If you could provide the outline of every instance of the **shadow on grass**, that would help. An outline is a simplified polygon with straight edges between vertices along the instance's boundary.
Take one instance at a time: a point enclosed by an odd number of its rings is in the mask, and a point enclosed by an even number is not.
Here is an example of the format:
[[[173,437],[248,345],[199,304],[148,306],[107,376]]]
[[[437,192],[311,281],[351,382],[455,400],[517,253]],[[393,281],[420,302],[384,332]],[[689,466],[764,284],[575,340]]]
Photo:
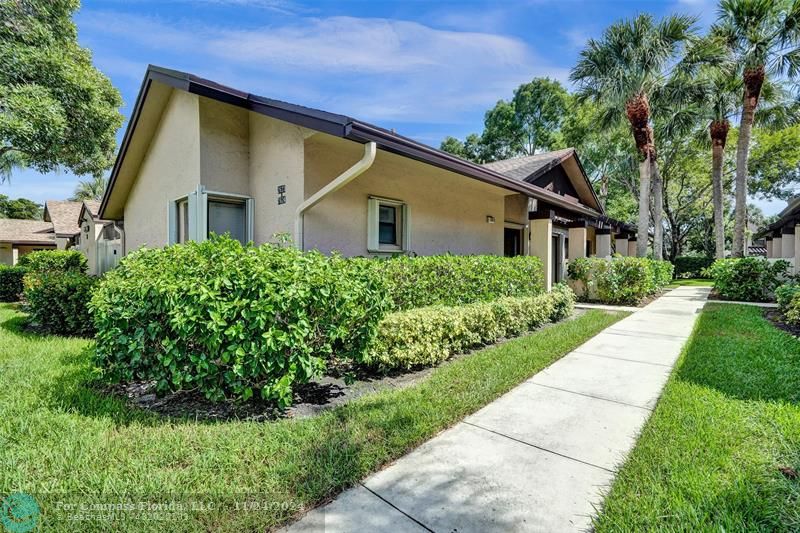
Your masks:
[[[734,399],[765,401],[783,401],[791,403],[800,403],[800,341],[780,330],[764,318],[762,309],[756,307],[725,304],[709,304],[699,318],[696,331],[686,349],[686,356],[676,375],[678,379],[713,388]]]

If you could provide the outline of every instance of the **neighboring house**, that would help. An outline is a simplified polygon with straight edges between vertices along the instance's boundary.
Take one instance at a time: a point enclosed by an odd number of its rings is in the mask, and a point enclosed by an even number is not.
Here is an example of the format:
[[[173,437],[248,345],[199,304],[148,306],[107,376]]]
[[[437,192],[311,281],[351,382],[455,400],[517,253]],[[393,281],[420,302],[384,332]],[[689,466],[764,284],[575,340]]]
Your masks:
[[[116,266],[122,254],[121,241],[121,231],[113,221],[102,220],[99,216],[100,201],[87,200],[82,203],[78,218],[79,234],[75,237],[73,248],[82,252],[87,258],[89,275],[99,275]]]
[[[301,249],[337,250],[348,256],[452,253],[457,254],[536,255],[543,258],[548,286],[564,276],[564,259],[587,255],[610,256],[614,246],[611,234],[616,234],[616,250],[627,255],[632,228],[606,218],[573,148],[480,166],[379,127],[348,117],[256,96],[189,74],[151,66],[147,71],[99,210],[99,217],[122,227],[122,252],[206,238],[212,233],[229,233],[240,241],[269,242],[279,233],[289,234]]]
[[[773,259],[784,259],[791,262],[796,273],[800,273],[800,227],[800,196],[796,196],[788,201],[787,207],[779,213],[777,220],[754,235],[754,240],[765,239],[766,257]]]
[[[77,236],[81,232],[78,221],[83,202],[47,200],[45,204],[43,219],[47,222],[51,222],[55,237],[55,242],[57,249],[62,250],[69,248],[73,245]]]
[[[39,220],[0,219],[0,265],[15,265],[21,257],[32,251],[56,249],[55,237],[52,223]]]

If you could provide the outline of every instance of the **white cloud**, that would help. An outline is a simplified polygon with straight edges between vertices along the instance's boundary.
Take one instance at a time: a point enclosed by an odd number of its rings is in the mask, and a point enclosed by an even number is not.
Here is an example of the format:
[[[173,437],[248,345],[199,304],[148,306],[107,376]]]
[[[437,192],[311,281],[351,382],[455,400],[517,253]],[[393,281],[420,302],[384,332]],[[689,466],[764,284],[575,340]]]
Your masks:
[[[390,19],[346,17],[312,18],[293,18],[290,23],[243,29],[205,26],[189,21],[166,21],[159,19],[105,12],[85,12],[79,20],[79,30],[103,36],[146,55],[146,62],[182,69],[255,93],[349,114],[369,120],[417,121],[424,122],[458,121],[462,113],[481,113],[501,98],[508,98],[517,85],[534,77],[546,75],[562,80],[567,79],[567,69],[551,67],[539,57],[521,39],[488,33],[437,29],[417,22]]]

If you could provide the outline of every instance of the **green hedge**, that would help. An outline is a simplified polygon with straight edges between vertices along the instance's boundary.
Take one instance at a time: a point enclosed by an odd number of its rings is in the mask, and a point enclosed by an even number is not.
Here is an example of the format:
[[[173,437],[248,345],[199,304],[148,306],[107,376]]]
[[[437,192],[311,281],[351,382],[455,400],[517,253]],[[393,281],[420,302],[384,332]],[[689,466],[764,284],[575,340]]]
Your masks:
[[[706,274],[714,280],[714,289],[722,298],[740,301],[767,301],[771,300],[775,290],[788,275],[790,263],[784,260],[778,260],[772,263],[763,258],[748,257],[744,258],[721,259],[717,260],[706,270]]]
[[[790,283],[787,283],[780,286],[775,289],[775,295],[779,310],[781,313],[786,314],[796,295],[800,295],[800,285],[795,282]]]
[[[331,355],[361,359],[388,307],[386,292],[375,271],[366,264],[275,245],[245,246],[227,237],[217,237],[203,243],[189,243],[157,250],[141,250],[125,257],[117,268],[104,275],[91,301],[96,329],[96,355],[110,378],[127,381],[137,379],[156,380],[159,391],[197,389],[214,401],[226,397],[245,400],[256,394],[285,406],[292,400],[292,386],[318,375]]]
[[[92,290],[96,283],[96,279],[80,272],[28,272],[24,278],[24,292],[25,308],[29,315],[29,320],[38,327],[52,334],[71,336],[89,336],[95,333],[89,307]]]
[[[15,302],[19,300],[23,290],[23,279],[28,269],[17,266],[13,267],[9,266],[0,265],[0,302]]]
[[[627,257],[615,257],[609,260],[600,258],[579,258],[571,260],[568,267],[568,278],[580,299],[595,300],[609,304],[636,304],[645,298],[659,292],[672,281],[673,265],[667,261],[660,261],[647,258]]]
[[[543,273],[540,259],[533,256],[519,256],[511,258],[483,255],[463,256],[441,255],[413,257],[402,256],[389,259],[352,259],[353,263],[367,263],[384,280],[394,310],[404,310],[435,305],[459,305],[511,296],[532,296],[543,292]]]
[[[35,251],[25,255],[21,256],[18,262],[18,266],[26,268],[31,272],[39,273],[48,272],[71,272],[86,273],[88,268],[88,263],[85,255],[78,251],[74,250],[43,250],[41,251]]]
[[[378,335],[369,352],[366,363],[384,369],[400,368],[407,369],[436,364],[456,354],[478,346],[494,342],[501,338],[515,336],[538,327],[549,321],[556,321],[572,314],[575,295],[566,285],[556,285],[551,292],[531,297],[504,297],[491,302],[481,302],[458,306],[435,306],[397,312],[387,315],[380,324]]]
[[[715,258],[706,256],[679,256],[673,261],[674,267],[674,276],[677,278],[699,278],[704,277],[704,271],[713,264]]]

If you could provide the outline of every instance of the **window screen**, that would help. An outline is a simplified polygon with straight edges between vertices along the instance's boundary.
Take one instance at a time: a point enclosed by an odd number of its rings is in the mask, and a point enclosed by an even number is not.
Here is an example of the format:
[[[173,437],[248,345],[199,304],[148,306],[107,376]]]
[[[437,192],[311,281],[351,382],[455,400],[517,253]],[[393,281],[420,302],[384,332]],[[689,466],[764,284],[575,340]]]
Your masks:
[[[243,202],[233,202],[214,200],[208,200],[208,235],[212,234],[221,235],[229,233],[231,237],[243,243],[247,243],[247,223],[246,204]]]
[[[379,212],[379,244],[398,245],[397,230],[397,207],[386,205],[380,205]]]

